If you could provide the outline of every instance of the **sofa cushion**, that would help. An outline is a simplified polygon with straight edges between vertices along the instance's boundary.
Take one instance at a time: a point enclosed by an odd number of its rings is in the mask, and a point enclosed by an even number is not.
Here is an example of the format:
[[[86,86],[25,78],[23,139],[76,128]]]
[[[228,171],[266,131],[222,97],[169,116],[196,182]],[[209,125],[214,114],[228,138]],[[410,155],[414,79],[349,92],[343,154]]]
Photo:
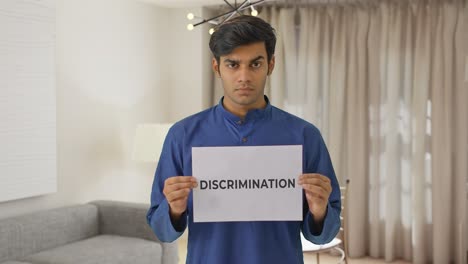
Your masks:
[[[0,264],[32,264],[28,262],[14,261],[7,261],[5,262],[1,262]]]
[[[102,235],[87,239],[31,255],[24,258],[22,260],[31,262],[37,264],[104,264],[108,263],[117,264],[126,264],[130,263],[141,264],[161,264],[162,249],[160,244],[149,241],[144,239],[111,235]]]
[[[125,202],[115,201],[94,201],[90,203],[97,206],[99,217],[99,234],[108,234],[124,236],[136,237],[160,242],[157,238],[148,224],[146,216],[148,208],[148,204],[142,204]]]
[[[50,210],[42,211],[21,216],[0,220],[0,262],[8,260],[17,259],[40,251],[49,249],[72,242],[91,237],[98,234],[98,210],[96,206],[91,204],[86,204]]]

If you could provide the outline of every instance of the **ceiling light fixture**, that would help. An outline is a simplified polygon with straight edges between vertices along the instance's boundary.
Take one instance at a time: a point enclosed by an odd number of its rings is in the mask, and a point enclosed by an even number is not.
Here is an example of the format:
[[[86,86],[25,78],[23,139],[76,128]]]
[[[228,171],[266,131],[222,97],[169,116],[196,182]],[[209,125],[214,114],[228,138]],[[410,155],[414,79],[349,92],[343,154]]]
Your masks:
[[[253,16],[257,16],[258,15],[258,11],[254,8],[255,7],[251,5],[250,7],[251,9],[251,15]]]
[[[207,23],[213,24],[217,26],[221,25],[230,19],[236,14],[242,14],[240,11],[250,8],[252,17],[258,15],[258,10],[254,8],[256,6],[267,0],[259,0],[254,2],[250,0],[246,0],[238,6],[235,4],[234,6],[225,0],[224,1],[231,9],[231,10],[222,14],[213,17],[208,19],[204,19],[196,16],[192,13],[187,14],[187,20],[201,19],[201,21],[196,23],[191,23],[187,25],[187,29],[190,31],[194,29],[197,26]],[[213,34],[216,28],[210,28],[209,33]]]

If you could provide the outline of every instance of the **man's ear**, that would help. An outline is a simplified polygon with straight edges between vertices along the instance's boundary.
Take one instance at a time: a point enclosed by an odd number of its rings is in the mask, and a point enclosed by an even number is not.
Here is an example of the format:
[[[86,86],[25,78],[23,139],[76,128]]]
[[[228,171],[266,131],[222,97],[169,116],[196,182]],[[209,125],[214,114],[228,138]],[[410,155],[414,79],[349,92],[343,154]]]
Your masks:
[[[268,64],[268,71],[267,75],[271,75],[273,71],[275,64],[275,57],[273,54],[272,57]]]
[[[216,59],[216,58],[213,57],[212,60],[212,68],[217,77],[220,77],[219,65]]]

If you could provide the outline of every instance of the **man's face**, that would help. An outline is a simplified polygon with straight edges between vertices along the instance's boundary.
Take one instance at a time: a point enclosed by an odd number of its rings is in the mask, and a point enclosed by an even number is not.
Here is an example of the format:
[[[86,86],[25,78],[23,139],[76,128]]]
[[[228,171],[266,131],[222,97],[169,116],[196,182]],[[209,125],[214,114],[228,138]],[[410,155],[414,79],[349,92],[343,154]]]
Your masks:
[[[220,61],[219,66],[215,59],[213,59],[213,69],[218,75],[221,78],[224,90],[224,102],[225,106],[243,109],[255,109],[263,106],[265,102],[263,96],[267,76],[272,72],[274,65],[274,56],[269,63],[264,42],[258,42],[256,43],[240,46],[235,49],[229,54],[220,57]]]

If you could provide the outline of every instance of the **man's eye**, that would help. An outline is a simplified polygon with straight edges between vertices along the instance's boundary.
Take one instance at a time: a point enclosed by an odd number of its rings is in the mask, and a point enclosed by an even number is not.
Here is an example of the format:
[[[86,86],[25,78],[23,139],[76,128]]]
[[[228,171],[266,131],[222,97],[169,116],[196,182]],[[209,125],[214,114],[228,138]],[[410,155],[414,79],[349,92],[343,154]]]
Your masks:
[[[233,63],[231,64],[227,64],[227,67],[230,68],[236,68],[237,66],[237,64]]]
[[[254,62],[256,63],[252,63],[251,66],[254,68],[258,68],[262,65],[261,64],[260,62]]]

